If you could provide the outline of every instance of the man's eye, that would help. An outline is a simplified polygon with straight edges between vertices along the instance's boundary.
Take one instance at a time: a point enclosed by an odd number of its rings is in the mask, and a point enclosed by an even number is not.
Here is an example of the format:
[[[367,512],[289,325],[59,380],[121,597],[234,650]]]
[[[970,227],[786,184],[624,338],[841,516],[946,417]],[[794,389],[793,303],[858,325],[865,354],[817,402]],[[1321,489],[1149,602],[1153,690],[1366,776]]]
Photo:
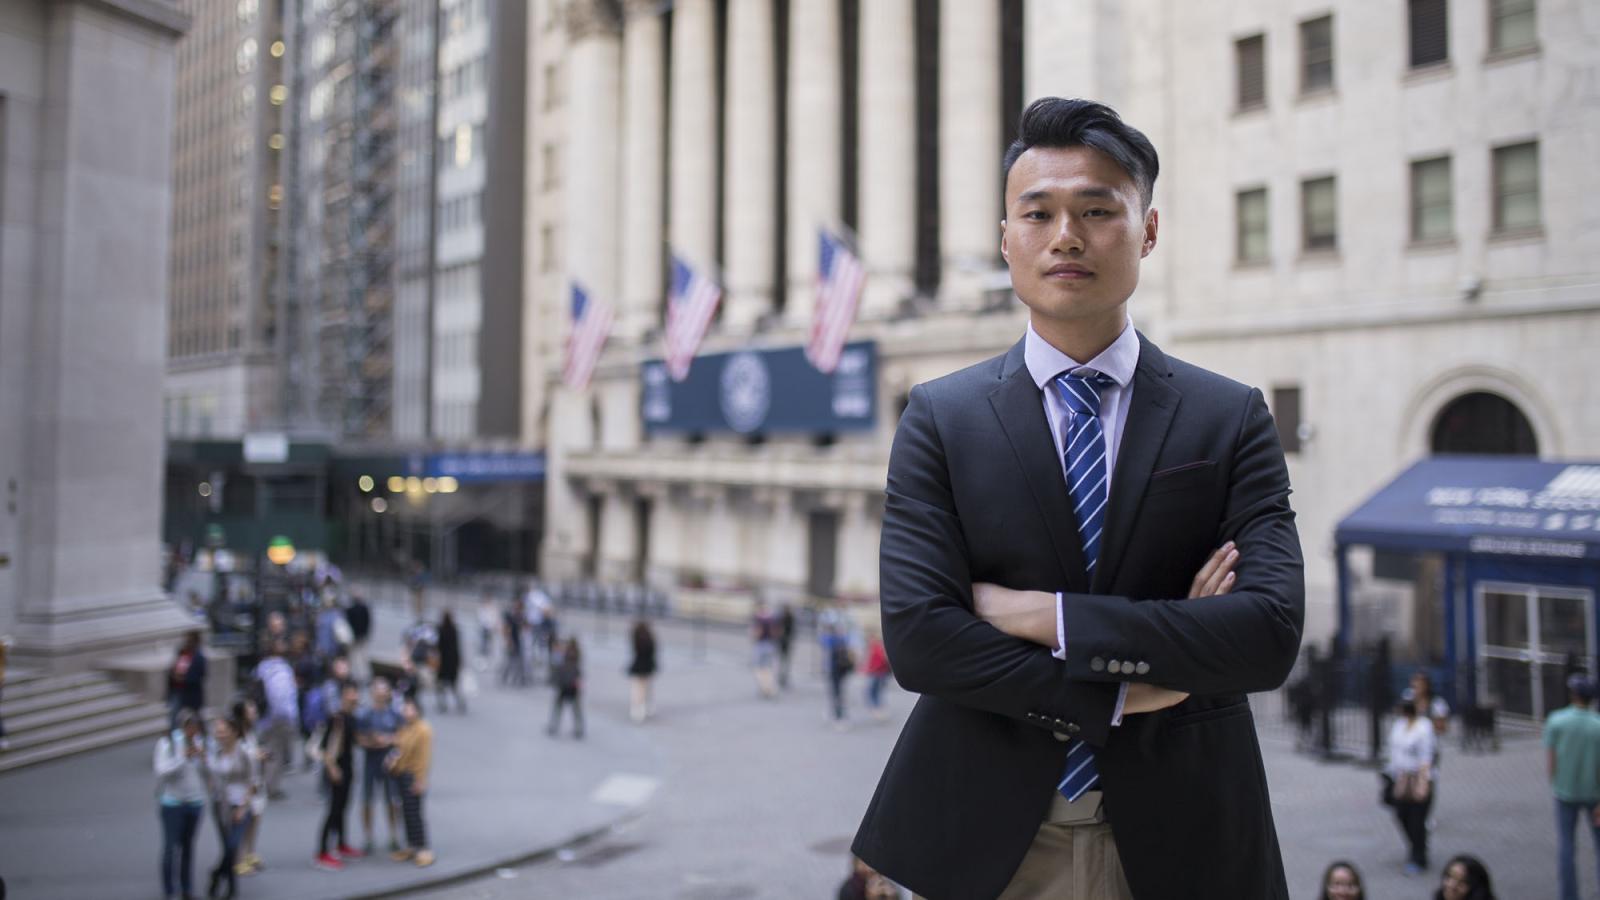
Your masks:
[[[1024,218],[1027,219],[1037,221],[1042,221],[1049,218],[1045,212],[1040,210],[1033,210],[1024,214]]]
[[[1088,217],[1099,217],[1109,215],[1111,211],[1100,208],[1095,208],[1089,210],[1084,214]]]

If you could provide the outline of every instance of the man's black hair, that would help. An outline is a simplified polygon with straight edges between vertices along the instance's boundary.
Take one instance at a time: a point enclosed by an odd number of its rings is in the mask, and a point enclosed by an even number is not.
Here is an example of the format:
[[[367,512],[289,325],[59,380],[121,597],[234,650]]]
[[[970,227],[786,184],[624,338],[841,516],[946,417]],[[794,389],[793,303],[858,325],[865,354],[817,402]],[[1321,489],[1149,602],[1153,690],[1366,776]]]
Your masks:
[[[1133,126],[1126,124],[1114,110],[1103,104],[1089,100],[1046,97],[1035,101],[1023,112],[1018,124],[1018,136],[1005,153],[1003,161],[1003,175],[1007,176],[1021,154],[1034,147],[1059,148],[1085,146],[1106,154],[1134,180],[1146,209],[1151,205],[1159,164],[1157,152],[1146,136]]]

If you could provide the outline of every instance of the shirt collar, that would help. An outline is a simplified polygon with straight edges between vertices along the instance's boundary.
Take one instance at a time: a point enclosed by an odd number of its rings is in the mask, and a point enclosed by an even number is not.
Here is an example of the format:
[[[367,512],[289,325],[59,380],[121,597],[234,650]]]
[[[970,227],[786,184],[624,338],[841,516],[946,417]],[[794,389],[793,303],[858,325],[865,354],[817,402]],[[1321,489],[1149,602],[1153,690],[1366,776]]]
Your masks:
[[[1128,319],[1123,330],[1111,345],[1087,363],[1081,363],[1066,355],[1049,343],[1037,333],[1030,322],[1024,338],[1024,362],[1036,386],[1043,390],[1048,383],[1062,373],[1085,367],[1093,369],[1112,379],[1120,387],[1126,387],[1131,381],[1137,365],[1140,349],[1137,333]]]

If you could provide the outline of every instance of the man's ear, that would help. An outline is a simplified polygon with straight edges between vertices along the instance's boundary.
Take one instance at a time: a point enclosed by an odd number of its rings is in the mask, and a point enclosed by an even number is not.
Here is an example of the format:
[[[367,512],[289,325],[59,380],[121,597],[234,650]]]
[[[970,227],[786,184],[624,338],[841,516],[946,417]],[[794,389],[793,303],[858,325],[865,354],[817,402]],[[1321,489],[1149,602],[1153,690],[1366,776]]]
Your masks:
[[[1009,264],[1009,260],[1008,251],[1006,243],[1006,228],[1007,220],[1003,219],[1000,222],[1001,237],[1000,246],[1000,252],[1003,259]]]
[[[1156,246],[1159,227],[1159,212],[1153,207],[1147,211],[1144,227],[1143,240],[1141,250],[1141,258],[1148,256]]]

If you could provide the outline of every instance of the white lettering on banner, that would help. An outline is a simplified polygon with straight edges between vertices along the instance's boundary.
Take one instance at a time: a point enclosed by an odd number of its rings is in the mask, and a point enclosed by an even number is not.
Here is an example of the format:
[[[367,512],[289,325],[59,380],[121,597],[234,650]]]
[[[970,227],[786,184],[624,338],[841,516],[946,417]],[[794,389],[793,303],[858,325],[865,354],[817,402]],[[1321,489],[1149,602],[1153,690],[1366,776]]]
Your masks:
[[[1469,488],[1436,487],[1427,492],[1426,503],[1430,506],[1470,506],[1473,498],[1473,491]]]
[[[1586,547],[1585,543],[1577,542],[1479,536],[1471,539],[1469,546],[1470,552],[1490,554],[1551,557],[1577,559],[1584,558]]]
[[[1528,490],[1518,488],[1502,487],[1481,488],[1476,492],[1475,499],[1476,504],[1482,506],[1525,508],[1530,504],[1531,496]]]

